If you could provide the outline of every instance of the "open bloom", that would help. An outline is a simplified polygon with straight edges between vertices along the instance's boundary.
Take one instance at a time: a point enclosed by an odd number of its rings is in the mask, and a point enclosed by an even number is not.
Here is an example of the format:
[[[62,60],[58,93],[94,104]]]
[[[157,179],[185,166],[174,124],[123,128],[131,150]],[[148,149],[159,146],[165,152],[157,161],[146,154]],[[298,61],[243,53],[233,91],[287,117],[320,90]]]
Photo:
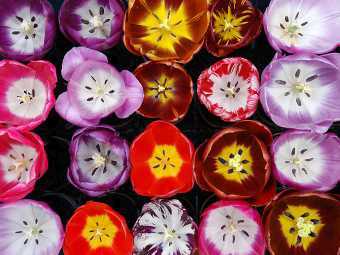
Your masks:
[[[150,255],[154,254],[171,255],[179,254],[184,255],[192,255],[196,247],[196,237],[197,227],[194,221],[183,206],[179,200],[155,200],[143,206],[141,215],[137,220],[133,228],[134,240],[134,254],[138,255],[141,254]]]
[[[115,211],[109,206],[105,204],[96,202],[88,202],[77,209],[67,224],[66,228],[65,239],[63,250],[65,255],[75,255],[79,254],[90,255],[106,254],[115,255],[128,255],[132,254],[133,246],[133,239],[124,217]]]
[[[142,105],[137,112],[146,117],[157,118],[168,121],[177,121],[185,116],[189,108],[193,95],[193,84],[190,76],[183,67],[177,64],[169,62],[148,62],[139,66],[134,73],[136,77],[141,83],[144,89],[144,100]]]
[[[275,195],[275,182],[271,181],[270,176],[270,159],[268,151],[272,138],[270,130],[261,123],[254,121],[241,121],[216,133],[213,137],[199,147],[195,156],[194,170],[197,183],[203,190],[212,191],[221,198],[234,199],[252,199],[252,204],[257,205],[264,204]],[[274,193],[272,188],[274,185]]]
[[[340,161],[340,139],[334,134],[320,134],[301,131],[289,131],[280,135],[274,142],[272,146],[272,150],[274,165],[273,172],[277,180],[281,183],[300,190],[316,190],[325,191],[334,188],[340,179],[340,172],[338,168]]]
[[[5,128],[10,128],[24,130],[29,130],[33,129],[43,122],[47,117],[55,102],[54,91],[57,82],[56,71],[54,65],[46,61],[33,61],[26,65],[20,63],[15,61],[7,60],[1,60],[0,65],[0,127]]]
[[[148,125],[144,132],[137,137],[131,145],[130,154],[130,159],[132,168],[131,175],[131,179],[133,187],[136,193],[144,196],[157,197],[170,197],[178,193],[185,193],[192,189],[194,183],[193,176],[193,168],[192,163],[194,151],[194,147],[188,138],[174,125],[163,121],[155,121]]]
[[[260,100],[265,111],[276,124],[282,127],[298,129],[311,130],[322,133],[327,131],[334,121],[340,120],[340,82],[340,54],[335,53],[322,56],[300,54],[274,59],[269,66],[267,66],[262,75],[262,83],[260,91]]]
[[[202,46],[208,26],[209,20],[208,4],[206,0],[185,0],[181,1],[161,0],[134,0],[129,2],[129,7],[126,14],[124,24],[124,42],[128,50],[135,54],[145,56],[153,60],[171,60],[185,63],[190,61],[192,57]]]
[[[259,213],[248,204],[246,202],[238,201],[231,201],[223,200],[214,203],[205,210],[201,216],[201,222],[199,228],[198,238],[199,242],[199,250],[201,255],[236,255],[240,254],[245,255],[265,255],[265,242],[264,235],[261,224],[261,219]]]
[[[38,255],[58,255],[62,247],[64,232],[62,223],[58,215],[45,203],[26,199],[15,202],[2,204],[0,206],[0,233],[2,237],[0,241],[0,254],[13,255],[23,254],[27,255],[31,254]]]
[[[0,201],[3,202],[14,201],[24,197],[33,190],[36,182],[46,171],[48,167],[48,160],[44,148],[44,144],[40,137],[33,133],[10,130],[1,130],[0,133]]]
[[[252,5],[251,1],[245,0],[217,0],[212,2],[210,7],[211,13],[210,25],[208,30],[205,44],[208,51],[215,56],[219,57],[227,55],[237,49],[244,47],[250,43],[260,34],[262,22],[262,13]]]
[[[56,110],[63,118],[76,125],[81,126],[90,126],[98,124],[100,120],[114,112],[118,118],[126,118],[132,114],[139,108],[143,101],[143,88],[133,74],[126,70],[119,73],[113,66],[109,64],[105,55],[97,51],[82,47],[75,47],[65,55],[62,66],[62,74],[64,79],[68,81],[67,91],[61,94],[58,98],[56,104]]]
[[[91,196],[99,196],[111,190],[118,189],[121,185],[125,183],[129,176],[130,170],[130,165],[128,160],[129,148],[127,141],[119,137],[119,134],[110,126],[103,125],[85,128],[79,130],[73,135],[70,147],[71,164],[68,170],[68,178],[71,183],[83,192]]]
[[[340,31],[340,6],[338,0],[313,1],[307,0],[272,0],[264,15],[264,26],[269,42],[274,49],[278,51],[285,51],[291,53],[314,53],[318,54],[323,53],[330,52],[340,44],[340,34],[333,31]]]
[[[112,47],[118,43],[122,35],[122,28],[124,13],[120,0],[87,0],[83,1],[75,0],[65,0],[62,5],[59,14],[59,20],[60,28],[64,35],[71,40],[83,46],[98,50],[104,50]]]
[[[8,1],[2,0],[0,6],[1,15],[0,20],[0,54],[7,58],[22,61],[27,61],[40,58],[48,52],[52,47],[54,42],[56,31],[56,20],[53,8],[48,0],[41,0],[37,1],[25,0]]]
[[[326,194],[309,192],[298,192],[284,191],[277,196],[265,209],[263,219],[263,223],[265,226],[265,235],[270,253],[273,255],[286,254],[291,254],[312,255],[316,254],[329,255],[339,254],[340,248],[340,241],[339,237],[340,233],[340,203],[338,199]]]
[[[198,79],[197,86],[197,93],[200,100],[209,111],[224,121],[231,122],[245,119],[251,116],[256,110],[259,99],[259,74],[255,66],[247,60],[242,58],[227,58],[216,63],[202,73]]]

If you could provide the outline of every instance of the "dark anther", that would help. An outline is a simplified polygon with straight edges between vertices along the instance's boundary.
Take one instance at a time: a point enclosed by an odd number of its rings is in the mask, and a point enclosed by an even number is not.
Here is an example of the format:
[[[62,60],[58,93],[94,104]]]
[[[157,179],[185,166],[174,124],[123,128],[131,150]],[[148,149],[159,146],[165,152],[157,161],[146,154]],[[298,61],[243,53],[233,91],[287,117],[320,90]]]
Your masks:
[[[17,234],[22,233],[24,232],[22,231],[16,231],[15,233]]]
[[[92,10],[89,9],[89,13],[91,17],[94,17],[94,15],[92,11]]]
[[[171,33],[169,34],[175,38],[177,38],[177,36],[173,33]]]
[[[302,171],[307,175],[308,174],[306,169],[305,168],[301,168]]]
[[[15,35],[20,34],[20,31],[14,31],[11,33]]]
[[[239,149],[238,152],[239,155],[242,155],[243,154],[243,150],[241,149]]]
[[[304,154],[307,150],[308,149],[303,149],[299,152],[302,154]]]
[[[221,226],[221,230],[225,229],[226,227],[226,225],[222,225],[224,226]]]
[[[309,77],[306,79],[306,82],[310,82],[318,78],[318,75],[313,75]]]
[[[158,164],[154,166],[152,167],[154,168],[159,168],[161,166]]]
[[[297,245],[299,245],[301,243],[302,239],[300,236],[297,236],[296,246]]]
[[[295,218],[292,214],[287,211],[284,211],[283,214],[289,218],[293,220],[295,220]]]
[[[27,41],[29,39],[28,35],[26,35],[25,38]]]
[[[89,33],[94,33],[95,32],[95,28],[93,28],[89,30]]]
[[[292,169],[292,172],[295,177],[296,177],[296,169]]]
[[[227,87],[230,88],[231,87],[231,83],[230,80],[227,84]]]
[[[43,230],[39,230],[40,235],[42,232],[43,234]]]
[[[117,161],[112,160],[111,163],[114,167],[115,166],[117,165]]]
[[[288,16],[285,16],[285,21],[288,22],[289,22],[289,20]]]
[[[98,169],[98,167],[94,169],[91,174],[92,174],[93,177]]]
[[[94,237],[93,235],[90,239],[91,242],[94,238]]]
[[[25,221],[23,221],[23,224],[27,226],[29,224]]]
[[[166,163],[165,165],[164,163],[163,170],[165,170],[167,166]]]
[[[38,24],[34,24],[33,27],[36,28],[38,27]]]
[[[103,23],[111,22],[110,21],[110,19],[106,19]]]
[[[315,158],[309,158],[304,160],[308,162],[313,160]]]
[[[299,13],[298,11],[295,17],[295,21],[299,16]]]
[[[302,33],[298,33],[298,35],[302,37],[304,35]]]
[[[283,95],[286,96],[290,95],[290,92],[287,92]]]
[[[300,105],[301,107],[302,103],[300,98],[296,98],[296,102],[299,107]]]
[[[32,89],[32,97],[35,97],[35,89]]]
[[[105,102],[103,98],[101,98],[101,102],[104,103]]]
[[[304,213],[300,216],[303,217],[308,217],[310,215],[307,211],[306,213]]]
[[[309,235],[311,237],[316,237],[316,234],[314,232],[310,232]]]
[[[308,24],[307,20],[306,22],[304,22],[300,25],[303,26],[304,26]]]
[[[225,89],[221,88],[219,89],[223,92],[225,92]]]
[[[93,158],[86,158],[85,161],[88,162],[93,160]]]
[[[88,86],[86,86],[84,87],[88,90],[92,90],[92,88]]]
[[[36,18],[34,15],[31,19],[31,22],[35,22]]]
[[[301,71],[300,69],[297,69],[295,73],[295,77],[298,78],[299,78]]]
[[[229,98],[229,95],[228,94],[224,95],[227,97],[225,98]]]
[[[101,6],[99,10],[99,14],[102,15],[104,14],[104,8]]]
[[[242,164],[246,164],[250,162],[247,160],[242,160],[241,162]]]
[[[16,16],[16,19],[21,22],[23,22],[23,18],[18,16]]]
[[[94,76],[90,75],[91,79],[96,82],[96,78],[95,80]]]
[[[294,156],[296,152],[295,146],[293,149],[292,147],[291,155]]]
[[[219,156],[218,160],[220,163],[225,164],[228,162],[224,159],[220,157]]]
[[[159,161],[163,160],[159,157],[157,156],[156,156],[155,158]]]
[[[290,228],[289,232],[292,233],[296,232],[295,231],[295,228],[293,227],[291,228]]]
[[[240,172],[244,174],[247,174],[247,171],[244,169],[243,168]]]
[[[100,242],[102,242],[102,239],[100,235],[99,238]]]
[[[107,167],[105,166],[104,166],[103,173],[104,175],[107,171]]]
[[[115,92],[115,90],[110,90],[109,93],[111,94]]]
[[[244,220],[238,220],[237,223],[244,223]]]
[[[285,29],[285,26],[284,25],[280,23],[280,27],[283,29]]]
[[[310,98],[311,96],[309,93],[305,92],[305,95]]]
[[[162,151],[163,156],[165,156],[166,153],[164,149]]]
[[[163,36],[163,34],[162,34],[157,38],[157,42],[161,41]]]
[[[35,224],[38,224],[38,219],[36,217],[35,222]]]
[[[11,154],[9,155],[12,159],[16,159],[16,157]]]
[[[275,82],[280,85],[285,85],[286,83],[286,81],[280,80],[276,80]]]
[[[100,153],[101,151],[100,145],[98,143],[96,146],[97,151]]]
[[[235,87],[237,87],[239,82],[237,81],[234,86]]]
[[[84,24],[88,25],[90,22],[88,20],[82,19],[81,18],[81,22]]]
[[[243,230],[241,232],[248,237],[249,237],[249,233],[247,231]]]
[[[226,238],[226,234],[224,234],[223,236],[223,240],[224,242]]]
[[[315,225],[319,223],[320,223],[320,221],[316,219],[311,219],[311,222]]]
[[[93,101],[94,98],[92,97],[88,98],[87,97],[87,101]]]
[[[39,245],[39,243],[38,239],[35,239],[36,246],[37,245]]]
[[[229,174],[233,173],[233,169],[229,169],[228,171],[228,175]]]
[[[238,93],[239,93],[240,89],[241,88],[237,88],[235,92]]]
[[[229,158],[234,158],[235,156],[232,152],[229,156]]]
[[[25,239],[24,244],[26,245],[28,241],[28,239]]]
[[[226,215],[227,220],[228,219],[231,219],[231,216],[230,215]]]
[[[235,235],[233,235],[232,238],[232,242],[235,243]]]

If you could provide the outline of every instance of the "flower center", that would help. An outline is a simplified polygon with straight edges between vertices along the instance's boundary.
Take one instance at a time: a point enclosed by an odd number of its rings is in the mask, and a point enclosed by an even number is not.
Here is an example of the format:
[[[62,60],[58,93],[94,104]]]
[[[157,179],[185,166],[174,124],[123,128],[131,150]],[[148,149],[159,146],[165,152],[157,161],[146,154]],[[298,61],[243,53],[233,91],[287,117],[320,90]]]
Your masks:
[[[235,157],[228,160],[228,165],[234,169],[235,171],[240,172],[242,169],[242,162],[241,164],[242,159],[241,155],[238,155],[238,154],[234,156]]]
[[[311,89],[309,85],[301,82],[296,82],[298,83],[294,84],[294,86],[293,86],[296,92],[299,93],[307,93],[311,91]]]
[[[176,238],[177,234],[176,236],[176,231],[174,230],[169,230],[166,228],[165,227],[164,235],[164,239],[167,241],[171,240]]]
[[[94,161],[94,165],[97,167],[100,167],[105,165],[107,159],[100,154],[99,153],[95,153],[92,157]]]
[[[17,97],[19,104],[27,104],[32,102],[35,97],[35,91],[33,88],[30,93],[28,90],[24,90],[24,94],[20,96],[17,96]]]
[[[98,28],[103,26],[104,24],[100,16],[97,15],[95,16],[91,19],[91,24],[92,22],[93,27]]]
[[[296,17],[290,18],[287,16],[284,17],[284,21],[280,24],[280,28],[282,29],[283,35],[283,39],[285,39],[288,43],[292,45],[296,44],[298,39],[304,36],[301,29],[309,23],[306,21],[302,22],[299,20],[300,14],[298,11],[295,16]]]
[[[36,32],[34,31],[38,28],[38,24],[36,22],[36,17],[34,16],[32,16],[30,20],[27,20],[19,16],[15,16],[16,20],[19,21],[20,25],[19,30],[13,31],[12,34],[15,35],[24,34],[26,40],[28,40],[31,36],[31,38],[35,38],[36,36]]]
[[[228,98],[230,97],[235,98],[236,96],[240,91],[241,90],[240,87],[238,87],[239,82],[236,82],[232,88],[231,82],[227,82],[227,84],[226,88],[222,88],[220,89],[224,94],[225,92],[225,97]]]
[[[95,249],[105,247],[112,248],[112,243],[119,229],[113,223],[108,215],[104,214],[105,215],[87,216],[85,227],[83,228],[82,235],[86,240],[88,242],[91,249]]]
[[[38,245],[40,244],[39,239],[40,235],[42,235],[44,231],[43,230],[39,225],[39,221],[36,217],[33,224],[31,224],[24,220],[22,221],[23,227],[22,225],[22,230],[15,231],[15,234],[18,235],[24,235],[23,241],[24,245],[26,245],[32,240],[34,240],[35,244]]]
[[[100,102],[105,103],[105,97],[113,95],[115,92],[115,90],[111,88],[111,85],[108,79],[105,80],[103,84],[98,84],[97,79],[92,75],[90,75],[91,81],[92,79],[93,84],[89,84],[90,86],[85,85],[85,89],[92,93],[87,99],[86,97],[87,102],[93,102],[95,99],[96,103],[99,99]]]
[[[228,213],[226,216],[227,222],[226,224],[221,226],[221,230],[223,230],[223,234],[222,239],[224,241],[226,241],[227,236],[231,234],[232,243],[236,243],[235,242],[237,238],[242,236],[242,239],[247,238],[250,236],[248,232],[244,229],[243,228],[243,224],[246,222],[242,219],[238,219],[240,220],[233,219]]]
[[[8,171],[8,172],[12,172],[16,174],[17,178],[17,179],[19,182],[22,178],[24,174],[24,172],[28,172],[31,165],[33,161],[33,158],[26,158],[26,156],[24,153],[20,153],[22,154],[15,156],[12,154],[9,155],[9,156],[13,161],[13,163],[9,166]]]
[[[151,82],[150,83],[149,85],[147,94],[148,94],[156,99],[158,99],[161,103],[165,103],[173,97],[173,93],[172,93],[174,81],[175,80],[171,79],[164,75],[161,75],[161,77]]]
[[[183,163],[183,161],[175,146],[171,145],[156,145],[153,154],[148,162],[151,170],[157,179],[168,177],[176,177],[180,170]]]
[[[298,229],[298,235],[302,237],[306,237],[309,236],[310,233],[314,231],[315,227],[313,223],[309,222],[308,222],[304,219],[306,218],[300,217],[297,219],[297,223],[296,225]]]

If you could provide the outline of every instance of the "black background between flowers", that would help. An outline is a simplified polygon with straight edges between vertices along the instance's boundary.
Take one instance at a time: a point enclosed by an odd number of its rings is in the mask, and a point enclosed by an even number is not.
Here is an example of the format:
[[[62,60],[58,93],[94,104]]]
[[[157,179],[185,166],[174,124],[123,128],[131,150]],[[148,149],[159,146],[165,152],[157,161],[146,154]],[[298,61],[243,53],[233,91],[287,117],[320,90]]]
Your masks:
[[[119,212],[125,217],[131,229],[139,214],[142,207],[149,199],[137,195],[133,190],[129,182],[116,191],[97,198],[91,198],[81,193],[68,182],[66,174],[69,163],[68,145],[72,135],[78,128],[65,121],[53,110],[46,121],[34,131],[41,136],[45,143],[49,161],[49,168],[46,174],[38,181],[35,189],[28,198],[47,202],[60,216],[65,226],[75,209],[90,200],[100,201],[106,203]],[[218,130],[229,125],[221,121],[208,112],[199,102],[196,93],[189,111],[185,118],[177,125],[197,147],[202,142]],[[233,53],[229,57],[240,56],[248,59],[257,67],[260,73],[268,65],[275,53],[268,43],[263,31],[258,39],[250,45]],[[128,119],[120,120],[111,115],[101,122],[112,125],[120,132],[121,136],[125,138],[131,143],[134,138],[143,131],[151,119],[147,119],[135,114]],[[199,217],[204,208],[218,198],[210,193],[201,191],[196,185],[191,192],[176,196],[184,205],[195,220],[199,223]],[[56,92],[56,96],[66,89],[66,83],[60,75],[62,61],[66,52],[74,46],[59,31],[54,46],[44,59],[51,61],[57,67],[58,75],[58,82]],[[145,61],[142,57],[135,56],[127,51],[122,42],[115,47],[103,53],[108,56],[110,63],[120,70],[126,69],[132,71],[141,63]],[[185,67],[195,83],[200,73],[211,65],[219,60],[206,52],[203,48]],[[257,120],[268,126],[275,136],[284,130],[277,126],[267,117],[259,105],[257,111],[251,119]],[[252,0],[253,4],[263,11],[269,4],[270,0]],[[50,0],[57,12],[63,0]],[[340,123],[335,123],[330,130],[340,135]],[[279,185],[278,190],[285,189]],[[126,5],[128,0],[124,0]]]

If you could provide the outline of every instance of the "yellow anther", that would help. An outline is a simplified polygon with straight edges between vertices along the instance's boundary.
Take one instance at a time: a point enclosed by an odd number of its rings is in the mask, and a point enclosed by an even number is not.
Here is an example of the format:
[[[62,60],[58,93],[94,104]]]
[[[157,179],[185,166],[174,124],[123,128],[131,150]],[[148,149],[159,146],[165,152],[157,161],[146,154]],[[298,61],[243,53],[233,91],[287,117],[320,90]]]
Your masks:
[[[94,161],[95,166],[98,167],[105,165],[106,160],[107,159],[100,154],[99,153],[95,153],[92,157]]]

